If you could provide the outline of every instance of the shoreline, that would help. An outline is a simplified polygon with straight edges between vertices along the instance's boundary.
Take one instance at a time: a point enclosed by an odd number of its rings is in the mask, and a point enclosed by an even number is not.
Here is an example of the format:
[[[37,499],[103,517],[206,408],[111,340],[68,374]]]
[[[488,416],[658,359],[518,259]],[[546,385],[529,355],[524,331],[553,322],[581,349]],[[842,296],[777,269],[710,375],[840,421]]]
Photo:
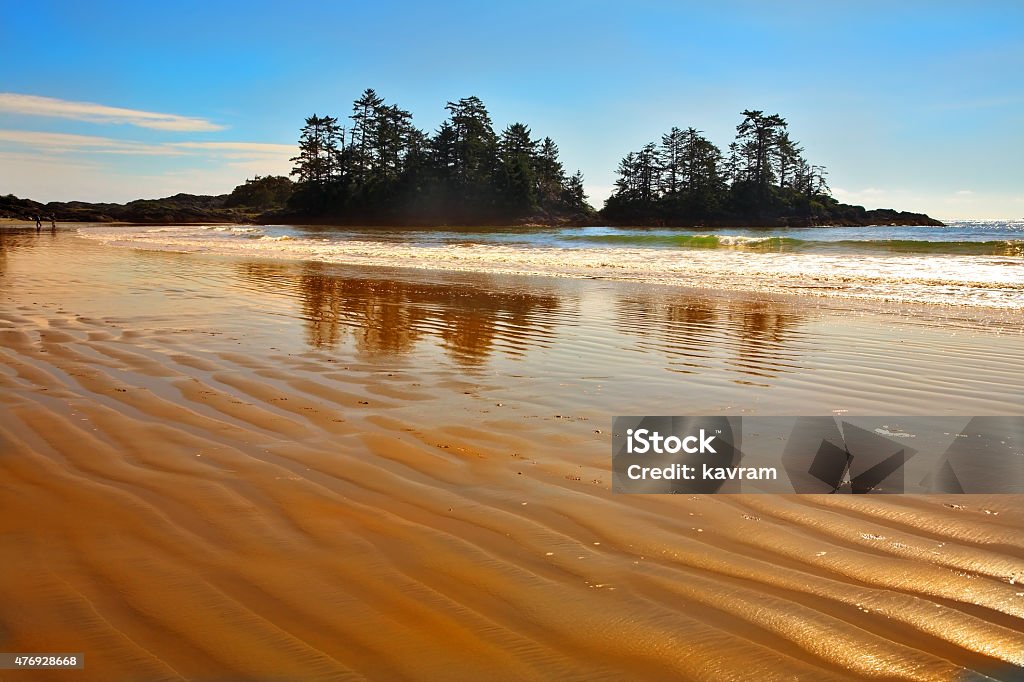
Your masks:
[[[173,227],[130,230],[107,225],[75,229],[78,236],[113,247],[188,253],[215,253],[248,257],[387,267],[410,267],[427,271],[470,272],[499,275],[548,276],[572,279],[646,282],[688,288],[772,294],[795,294],[817,298],[841,298],[1016,310],[1024,306],[1024,278],[1008,279],[1005,265],[1013,256],[878,252],[858,255],[766,250],[745,247],[744,242],[716,249],[653,249],[638,247],[566,249],[560,246],[520,246],[497,243],[421,244],[378,240],[373,228],[354,233],[352,238],[333,241],[303,233],[274,236],[249,234],[260,229],[254,226],[198,226],[198,231],[176,231]],[[401,228],[398,233],[415,233],[417,228]]]
[[[208,219],[187,221],[157,220],[139,222],[125,221],[72,220],[65,217],[56,222],[63,224],[81,226],[98,225],[152,226],[161,225],[195,225],[212,224],[228,226],[243,226],[253,224],[267,226],[285,223],[300,226],[335,227],[342,228],[364,227],[386,229],[415,229],[434,230],[488,228],[581,228],[603,226],[616,227],[624,229],[655,229],[659,228],[704,230],[721,229],[774,229],[785,228],[792,229],[830,227],[915,227],[929,224],[910,220],[903,222],[830,222],[797,224],[785,223],[730,222],[690,224],[646,224],[618,223],[598,218],[591,221],[570,221],[556,220],[535,222],[531,220],[508,223],[407,223],[403,224],[387,223],[351,223],[330,221],[318,222],[315,218],[295,216],[274,216],[264,221],[254,214],[251,221],[244,222],[212,216]],[[32,221],[20,218],[0,217],[0,225],[35,225]],[[935,220],[932,226],[945,226],[943,222]]]

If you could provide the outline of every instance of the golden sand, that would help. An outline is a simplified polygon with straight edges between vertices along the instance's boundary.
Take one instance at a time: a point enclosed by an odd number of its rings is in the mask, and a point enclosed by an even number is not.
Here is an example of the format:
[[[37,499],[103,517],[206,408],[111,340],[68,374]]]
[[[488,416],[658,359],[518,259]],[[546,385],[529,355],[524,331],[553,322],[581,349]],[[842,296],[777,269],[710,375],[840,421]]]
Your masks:
[[[85,652],[84,672],[0,672],[0,680],[198,680],[861,679],[953,680],[969,669],[999,677],[1024,661],[1024,514],[1019,496],[613,496],[610,491],[610,419],[613,414],[1019,413],[1024,376],[1020,312],[855,309],[760,297],[716,298],[668,288],[347,268],[115,249],[58,234],[7,231],[0,249],[0,652]]]

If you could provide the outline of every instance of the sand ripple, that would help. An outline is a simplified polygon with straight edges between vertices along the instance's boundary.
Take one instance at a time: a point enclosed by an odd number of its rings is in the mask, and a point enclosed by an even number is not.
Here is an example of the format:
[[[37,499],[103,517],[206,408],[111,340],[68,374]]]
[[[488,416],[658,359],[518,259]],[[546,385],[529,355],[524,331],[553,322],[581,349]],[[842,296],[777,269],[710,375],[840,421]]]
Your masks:
[[[444,355],[445,316],[459,308],[421,291],[418,312],[402,309],[406,341],[355,338],[336,346],[289,342],[276,325],[304,325],[284,313],[295,299],[231,290],[238,317],[201,318],[195,300],[216,300],[221,287],[187,279],[181,311],[133,308],[116,288],[96,290],[109,314],[71,304],[57,291],[40,304],[5,290],[0,318],[0,651],[86,651],[85,679],[453,679],[952,680],[973,670],[1002,680],[1024,662],[1024,512],[1017,497],[611,496],[605,414],[596,408],[554,412],[549,397],[515,389],[511,374],[489,380],[487,361],[465,364],[465,354]],[[729,357],[764,376],[726,371],[772,386],[777,377],[805,372],[814,344],[797,311],[736,308],[732,320],[753,344]],[[706,359],[737,336],[715,324],[704,343],[693,333],[667,348],[664,336],[723,316],[690,307],[669,313],[648,297],[623,296],[609,315],[670,321],[623,331],[670,364],[691,361],[696,379],[706,378]],[[487,294],[499,321],[487,331],[491,352],[517,367],[517,355],[554,347],[562,321],[580,315],[572,297],[514,306]],[[388,291],[353,291],[334,309],[327,294],[312,311],[354,316],[357,304],[393,305],[397,283]],[[426,360],[402,345],[428,336],[438,330]],[[366,353],[378,342],[392,354]]]

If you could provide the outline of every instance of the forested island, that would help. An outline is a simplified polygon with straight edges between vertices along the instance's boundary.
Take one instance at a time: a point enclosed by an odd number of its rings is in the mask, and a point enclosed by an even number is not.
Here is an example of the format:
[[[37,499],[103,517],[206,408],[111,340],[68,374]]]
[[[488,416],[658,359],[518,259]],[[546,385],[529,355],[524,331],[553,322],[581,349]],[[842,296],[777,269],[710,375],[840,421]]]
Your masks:
[[[615,190],[599,212],[588,204],[581,172],[567,173],[551,137],[536,138],[528,125],[517,121],[496,133],[485,104],[476,96],[446,103],[447,117],[431,135],[413,125],[411,114],[368,89],[355,101],[347,119],[315,114],[304,120],[290,177],[271,176],[251,178],[228,195],[210,196],[179,195],[157,200],[141,200],[122,205],[59,201],[45,205],[12,196],[0,197],[0,216],[27,218],[41,214],[65,221],[315,223],[345,225],[564,225],[685,226],[942,225],[927,215],[841,204],[830,195],[825,167],[808,163],[781,115],[746,109],[725,152],[694,128],[673,128],[660,139],[626,155],[618,165]]]

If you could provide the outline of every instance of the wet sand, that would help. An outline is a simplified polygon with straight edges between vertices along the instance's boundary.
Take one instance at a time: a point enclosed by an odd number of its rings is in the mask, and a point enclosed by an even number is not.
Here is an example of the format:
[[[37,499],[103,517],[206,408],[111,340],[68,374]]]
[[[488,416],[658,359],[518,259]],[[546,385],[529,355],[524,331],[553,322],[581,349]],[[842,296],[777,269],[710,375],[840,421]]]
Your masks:
[[[512,679],[969,679],[970,670],[1006,680],[1024,661],[1024,509],[1019,496],[613,496],[610,492],[610,421],[617,414],[1020,414],[1024,399],[1024,312],[712,293],[652,285],[341,266],[121,249],[79,239],[71,233],[4,228],[0,236],[0,652],[85,652],[85,671],[0,672],[0,680]]]

